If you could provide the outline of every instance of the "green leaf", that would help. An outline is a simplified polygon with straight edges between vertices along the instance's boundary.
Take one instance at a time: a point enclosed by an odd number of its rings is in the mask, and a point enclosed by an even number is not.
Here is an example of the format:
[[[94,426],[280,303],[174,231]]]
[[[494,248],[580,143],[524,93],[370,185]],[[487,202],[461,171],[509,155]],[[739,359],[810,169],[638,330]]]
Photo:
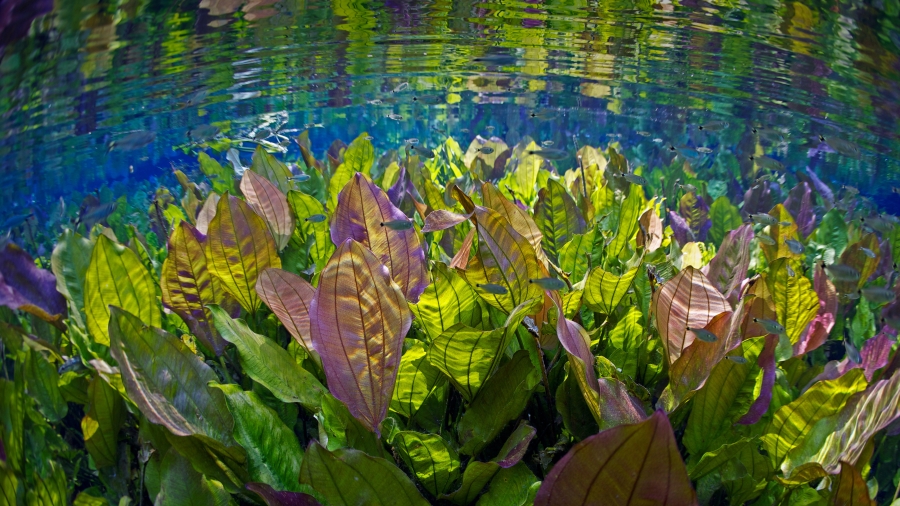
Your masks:
[[[648,419],[639,423],[619,426],[603,431],[575,445],[551,470],[542,484],[535,500],[535,506],[585,504],[629,505],[656,504],[696,504],[696,498],[679,452],[671,425],[663,412],[657,411]]]
[[[475,506],[524,506],[532,504],[541,483],[524,463],[521,462],[512,467],[504,469],[500,469],[491,481],[488,489],[478,500]]]
[[[317,200],[308,194],[298,191],[290,191],[287,195],[287,199],[296,219],[297,231],[302,238],[312,238],[313,242],[310,247],[309,255],[319,269],[323,268],[334,250],[334,245],[331,241],[329,228],[327,220],[319,221],[311,221],[307,218],[317,215],[325,215],[325,207]]]
[[[836,379],[816,382],[797,399],[780,407],[768,425],[761,439],[773,466],[778,467],[789,453],[800,445],[812,432],[811,428],[821,419],[835,415],[844,407],[852,395],[865,389],[867,385],[861,369],[854,369]]]
[[[63,398],[58,385],[59,381],[59,375],[56,367],[47,360],[41,352],[26,347],[24,370],[26,391],[30,397],[37,401],[39,410],[50,422],[58,422],[64,418],[68,410],[68,406]]]
[[[875,317],[871,309],[867,300],[862,296],[857,302],[855,312],[850,324],[850,336],[854,345],[859,349],[863,347],[863,343],[875,335],[876,331],[875,324]]]
[[[57,289],[69,302],[69,316],[80,326],[85,327],[85,309],[83,288],[94,245],[91,241],[68,229],[57,239],[51,258],[51,268],[57,280]]]
[[[248,470],[253,481],[269,484],[276,490],[302,492],[297,479],[300,471],[303,451],[293,431],[280,420],[276,412],[264,404],[255,393],[242,391],[237,385],[214,385],[224,393],[227,406],[234,419],[234,439],[247,451]]]
[[[590,273],[585,284],[584,297],[584,303],[589,309],[609,315],[614,311],[626,294],[637,273],[637,268],[632,269],[621,276],[617,276],[596,266]]]
[[[562,246],[568,242],[576,234],[584,233],[585,223],[575,202],[562,184],[555,180],[549,179],[546,187],[540,190],[534,210],[535,222],[543,236],[542,244],[551,258],[556,259]]]
[[[230,504],[230,496],[219,482],[208,480],[205,476],[194,469],[190,462],[175,451],[169,450],[163,459],[161,472],[162,478],[160,491],[154,501],[155,506],[226,506]]]
[[[432,283],[428,286],[420,297],[418,302],[410,305],[411,310],[422,327],[429,342],[433,341],[441,334],[457,324],[463,324],[469,327],[479,327],[484,317],[483,310],[475,291],[455,270],[450,269],[443,263],[437,262],[432,269]]]
[[[516,334],[519,325],[529,309],[532,301],[526,301],[515,308],[506,321],[503,327],[489,331],[483,331],[471,328],[461,324],[456,324],[434,340],[428,350],[428,357],[431,364],[446,374],[452,383],[468,402],[472,401],[484,383],[491,376],[504,352]]]
[[[308,410],[317,411],[327,391],[314,375],[299,365],[289,353],[272,340],[251,331],[243,321],[232,319],[225,310],[217,306],[209,306],[215,326],[225,340],[235,345],[239,352],[244,370],[249,376],[272,392],[282,402],[298,403]]]
[[[644,204],[643,188],[637,185],[631,184],[628,195],[622,203],[620,209],[618,226],[617,231],[615,236],[609,245],[607,250],[611,258],[617,258],[634,236],[639,228],[638,223]]]
[[[697,480],[714,471],[738,455],[747,446],[756,441],[754,438],[748,438],[744,437],[732,443],[724,444],[714,451],[706,452],[694,466],[688,468],[688,473],[692,480]]]
[[[848,235],[846,213],[838,209],[833,209],[823,215],[821,223],[814,233],[812,239],[817,243],[833,250],[834,253],[832,258],[838,258],[846,247],[848,243]]]
[[[85,446],[93,458],[95,463],[98,468],[114,465],[117,461],[118,451],[117,445],[119,431],[125,420],[126,411],[123,401],[118,392],[99,376],[95,376],[91,381],[88,388],[88,410],[81,422],[81,427],[84,438]]]
[[[200,170],[210,179],[214,191],[219,194],[234,193],[235,189],[233,172],[231,168],[224,167],[217,161],[211,158],[206,153],[202,152],[198,156],[199,160]]]
[[[233,421],[224,404],[221,393],[208,388],[208,382],[218,381],[216,374],[178,338],[160,329],[147,326],[135,316],[119,308],[112,307],[110,320],[111,352],[119,365],[128,396],[151,422],[165,426],[173,434],[178,436],[203,435],[229,446],[234,444],[231,436]]]
[[[353,416],[345,404],[329,394],[322,396],[321,411],[315,415],[320,425],[320,437],[323,443],[331,451],[347,447],[359,450],[376,457],[389,457],[382,442],[372,431]]]
[[[569,241],[560,248],[559,255],[559,268],[568,274],[573,283],[582,280],[588,271],[588,258],[592,256],[596,234],[596,229],[592,228],[583,234],[574,234]]]
[[[343,162],[337,167],[328,184],[328,209],[336,209],[338,194],[357,172],[364,174],[368,176],[375,161],[374,147],[368,138],[368,133],[363,132],[349,145],[344,153]]]
[[[613,362],[621,369],[621,373],[631,378],[637,378],[640,364],[641,355],[644,348],[645,340],[644,328],[642,324],[643,315],[640,309],[631,306],[625,315],[619,319],[609,335],[609,341],[613,348],[607,356]]]
[[[271,183],[279,190],[283,193],[296,189],[292,180],[291,181],[292,174],[290,170],[287,166],[265,150],[262,146],[258,145],[255,150],[252,159],[250,170],[255,173],[261,176]]]
[[[709,238],[713,244],[721,244],[727,233],[740,227],[743,221],[738,208],[731,203],[728,197],[724,196],[718,196],[710,206],[709,217],[713,223],[709,231]]]
[[[40,506],[54,506],[68,503],[68,492],[66,475],[60,464],[55,461],[51,460],[45,463],[44,468],[41,473],[33,472],[32,477],[32,483],[26,485],[25,503],[29,505]]]
[[[443,438],[435,434],[425,434],[403,430],[395,435],[393,441],[394,448],[403,460],[407,467],[413,471],[419,481],[431,494],[436,496],[446,492],[460,476],[460,461],[457,453]]]
[[[528,353],[521,349],[486,382],[461,418],[457,427],[462,454],[475,455],[498,435],[507,423],[517,418],[524,409],[534,389],[541,381],[541,374],[531,363]]]
[[[428,505],[415,486],[401,470],[387,460],[370,456],[362,452],[351,449],[341,449],[331,453],[314,440],[307,449],[300,475],[300,482],[311,486],[322,495],[330,506],[380,505],[389,506]]]
[[[108,330],[110,319],[109,306],[115,306],[135,315],[142,321],[151,326],[159,327],[161,323],[161,312],[157,303],[157,287],[155,281],[133,251],[112,241],[104,235],[99,235],[96,241],[84,285],[85,303],[85,311],[87,315],[87,328],[95,341],[106,346],[111,345]]]
[[[778,322],[783,326],[792,345],[797,343],[808,325],[819,311],[819,299],[809,279],[801,275],[796,274],[800,267],[795,263],[792,269],[795,275],[788,273],[788,267],[791,262],[789,258],[781,258],[770,264],[766,279],[775,306]]]
[[[437,389],[443,389],[446,385],[446,376],[427,359],[425,346],[416,340],[402,355],[390,407],[394,411],[412,419],[425,402],[429,395]]]
[[[207,269],[221,281],[223,288],[237,300],[245,310],[254,313],[259,308],[260,300],[255,290],[259,273],[270,267],[281,268],[281,263],[273,238],[264,221],[243,201],[231,195],[226,195],[219,200],[215,217],[210,221],[206,247]]]
[[[25,471],[22,467],[25,461],[25,439],[24,424],[25,414],[23,409],[25,401],[24,395],[24,378],[18,374],[15,382],[0,377],[0,432],[0,439],[3,443],[6,456],[5,466],[0,466],[0,470],[8,468],[15,473],[21,473]],[[17,504],[14,500],[11,504]]]

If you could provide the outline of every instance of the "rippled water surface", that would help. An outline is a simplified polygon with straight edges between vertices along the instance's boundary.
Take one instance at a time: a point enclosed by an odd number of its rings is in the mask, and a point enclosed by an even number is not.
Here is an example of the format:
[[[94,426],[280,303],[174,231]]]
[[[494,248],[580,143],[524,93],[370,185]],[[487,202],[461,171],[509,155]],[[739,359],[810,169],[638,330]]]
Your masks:
[[[478,1],[232,0],[172,1],[7,0],[0,12],[0,160],[5,217],[107,185],[130,189],[151,178],[169,177],[172,165],[196,164],[192,138],[214,146],[223,139],[252,138],[286,146],[288,160],[299,156],[290,138],[308,127],[314,150],[322,153],[335,137],[347,141],[368,130],[378,149],[395,148],[406,139],[417,138],[425,145],[449,134],[467,144],[476,134],[501,136],[510,144],[525,135],[574,152],[574,141],[602,146],[617,140],[633,162],[653,166],[683,155],[711,179],[748,162],[748,155],[766,153],[792,171],[810,167],[826,180],[859,186],[862,193],[897,212],[899,206],[891,186],[900,186],[898,123],[900,112],[900,2],[784,2],[769,0],[703,2]],[[822,149],[822,138],[845,149]]]

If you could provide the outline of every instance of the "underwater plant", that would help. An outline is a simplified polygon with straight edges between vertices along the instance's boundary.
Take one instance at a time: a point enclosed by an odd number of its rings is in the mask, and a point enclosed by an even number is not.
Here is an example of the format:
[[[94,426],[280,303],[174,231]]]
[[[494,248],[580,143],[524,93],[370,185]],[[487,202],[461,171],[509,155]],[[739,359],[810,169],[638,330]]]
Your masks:
[[[259,146],[242,174],[202,152],[192,176],[176,170],[179,188],[157,188],[151,201],[93,197],[55,242],[48,271],[12,242],[1,253],[0,504],[265,504],[272,506],[307,504],[541,504],[873,504],[877,495],[897,498],[900,404],[899,301],[900,228],[896,217],[879,213],[849,187],[835,194],[811,172],[780,174],[761,162],[729,174],[735,185],[714,185],[697,177],[685,157],[651,168],[631,166],[614,142],[606,151],[584,145],[573,156],[525,138],[512,148],[499,138],[473,140],[466,150],[450,137],[433,149],[419,145],[378,155],[365,132],[348,145],[337,142],[318,160],[305,134],[298,137],[302,158],[290,166]]]

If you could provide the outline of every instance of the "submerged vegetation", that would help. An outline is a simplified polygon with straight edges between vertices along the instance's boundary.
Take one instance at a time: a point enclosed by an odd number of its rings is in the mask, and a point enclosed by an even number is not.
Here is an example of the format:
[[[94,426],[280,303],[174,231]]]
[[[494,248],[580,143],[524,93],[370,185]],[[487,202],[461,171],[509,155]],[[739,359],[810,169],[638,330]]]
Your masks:
[[[450,137],[434,149],[415,143],[377,157],[367,133],[347,145],[336,140],[319,160],[303,133],[298,136],[302,159],[289,165],[259,147],[247,169],[233,152],[225,165],[201,152],[195,170],[174,172],[180,187],[155,189],[151,199],[90,195],[78,210],[61,206],[46,223],[64,227],[49,258],[35,259],[11,241],[0,254],[2,365],[0,395],[0,504],[144,504],[480,504],[867,504],[896,501],[900,474],[900,354],[896,353],[900,313],[896,284],[900,226],[848,187],[832,190],[809,171],[785,174],[775,160],[750,160],[716,185],[695,175],[689,158],[679,155],[669,166],[631,166],[614,143],[605,151],[585,145],[574,154],[525,139],[511,148],[498,138],[476,138],[465,151]],[[45,257],[28,221],[20,242]]]

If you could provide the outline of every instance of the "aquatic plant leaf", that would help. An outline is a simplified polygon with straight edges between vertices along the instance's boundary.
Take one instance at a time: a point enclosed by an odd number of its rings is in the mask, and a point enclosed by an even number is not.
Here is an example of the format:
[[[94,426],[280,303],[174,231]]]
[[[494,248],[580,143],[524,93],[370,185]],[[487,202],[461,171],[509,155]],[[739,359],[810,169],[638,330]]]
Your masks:
[[[60,421],[65,417],[68,410],[68,406],[59,389],[59,375],[56,367],[39,351],[26,348],[24,362],[21,366],[25,381],[26,391],[29,397],[36,401],[39,412],[50,421],[55,423]]]
[[[443,263],[435,263],[432,269],[432,283],[428,285],[417,303],[410,305],[412,312],[421,325],[429,342],[433,341],[441,334],[457,324],[463,324],[469,327],[478,327],[483,317],[481,306],[477,295],[473,288],[454,270],[449,268]]]
[[[679,201],[679,213],[683,217],[690,228],[696,240],[701,242],[705,241],[709,230],[712,224],[709,218],[710,208],[701,196],[696,195],[696,193],[686,192]]]
[[[217,193],[211,192],[206,199],[197,216],[196,223],[196,228],[200,233],[204,235],[208,234],[209,224],[215,216],[220,197]]]
[[[407,348],[401,359],[390,407],[392,410],[412,419],[436,389],[445,387],[447,380],[441,370],[433,366],[428,359],[425,346],[420,342],[416,341],[413,345]]]
[[[57,283],[56,278],[52,272],[37,267],[31,256],[15,244],[10,241],[0,253],[0,305],[27,312],[61,329],[66,328],[62,322],[66,315],[66,300],[57,290]]]
[[[870,498],[869,489],[865,480],[862,476],[859,469],[847,462],[840,462],[841,470],[836,483],[833,487],[833,496],[830,504],[834,506],[875,506],[876,502]]]
[[[592,258],[596,236],[596,229],[592,228],[583,234],[575,234],[568,243],[562,246],[559,253],[559,266],[564,272],[568,273],[569,278],[575,282],[582,280],[588,271],[588,258]]]
[[[160,282],[163,305],[178,314],[198,339],[218,356],[222,354],[226,345],[210,322],[210,314],[206,306],[210,304],[221,303],[225,293],[214,278],[209,275],[205,250],[205,238],[196,229],[186,222],[181,222],[175,228],[169,239],[167,257],[163,264]]]
[[[338,248],[321,275],[315,297],[310,309],[312,342],[322,361],[329,389],[334,396],[346,404],[353,415],[370,430],[379,435],[379,425],[384,418],[390,401],[401,356],[403,340],[411,325],[411,313],[401,290],[392,280],[387,269],[375,255],[358,242],[348,238]]]
[[[326,217],[324,205],[312,196],[300,191],[290,191],[287,195],[288,202],[292,209],[297,220],[297,229],[302,237],[312,237],[314,242],[310,245],[309,254],[318,268],[322,269],[334,250],[334,245],[331,240],[328,220],[314,221],[317,217]]]
[[[741,284],[747,276],[750,260],[750,244],[754,234],[751,225],[745,224],[727,233],[714,257],[710,262],[706,274],[708,278],[722,294],[731,299],[740,288]]]
[[[440,436],[436,434],[426,434],[410,431],[401,431],[394,436],[393,447],[408,468],[412,470],[418,480],[426,490],[435,496],[445,493],[458,479],[460,475],[460,461],[457,452]]]
[[[663,235],[663,226],[662,221],[657,213],[655,206],[652,206],[641,215],[639,222],[639,228],[636,239],[637,246],[644,248],[647,253],[651,253],[655,251],[662,245]]]
[[[791,276],[787,269],[791,261],[784,257],[770,264],[766,279],[776,310],[778,323],[782,325],[792,345],[798,343],[804,331],[820,309],[818,297],[809,279],[804,276],[795,274]]]
[[[321,495],[330,506],[380,505],[387,506],[424,505],[428,504],[405,474],[391,462],[381,458],[373,457],[354,449],[340,449],[331,453],[317,442],[313,441],[307,449],[300,472],[300,483],[309,485]]]
[[[725,240],[726,235],[742,226],[742,219],[738,208],[732,204],[729,198],[723,195],[715,199],[709,209],[709,216],[712,222],[709,232],[709,239],[715,244],[720,244]]]
[[[374,147],[368,138],[368,134],[364,131],[348,146],[344,154],[344,161],[336,168],[329,181],[328,188],[328,199],[327,203],[329,209],[336,209],[338,202],[338,195],[353,178],[356,173],[361,173],[368,176],[375,161]],[[339,241],[335,241],[336,246]]]
[[[532,504],[541,482],[523,462],[510,468],[501,468],[491,480],[489,488],[478,499],[476,506],[506,505],[513,506],[524,506]]]
[[[778,204],[767,213],[776,219],[777,223],[767,226],[765,233],[774,240],[776,244],[772,245],[760,243],[760,247],[769,263],[773,263],[780,258],[797,259],[802,258],[802,254],[794,253],[786,243],[787,240],[799,240],[798,227],[791,215],[782,204]],[[782,225],[782,223],[788,223],[788,225]]]
[[[200,152],[198,156],[200,169],[210,180],[214,191],[219,194],[234,193],[235,189],[234,180],[234,174],[232,169],[224,167],[217,161],[211,158],[204,152]]]
[[[259,306],[260,300],[255,290],[259,273],[270,267],[281,268],[281,263],[273,238],[264,221],[243,201],[229,194],[218,201],[216,216],[210,222],[206,245],[207,269],[220,280],[223,288],[240,303],[245,310],[255,313]]]
[[[760,184],[757,184],[748,189],[744,194],[743,206],[741,208],[742,215],[753,214],[760,213],[772,208],[773,202],[770,185],[767,181]]]
[[[113,243],[105,234],[97,237],[84,285],[86,321],[88,330],[96,343],[109,346],[110,340],[108,329],[110,320],[110,306],[115,306],[134,315],[147,325],[157,327],[161,325],[161,312],[157,303],[157,288],[155,282],[136,254],[131,250],[119,244]]]
[[[530,299],[516,307],[508,317],[503,327],[492,330],[479,330],[459,323],[454,325],[433,340],[428,350],[428,358],[432,365],[447,375],[454,386],[463,396],[467,402],[471,402],[487,379],[491,376],[504,352],[514,338],[519,325],[532,305]]]
[[[158,328],[149,327],[137,317],[117,307],[112,306],[109,327],[111,353],[118,363],[128,396],[151,422],[165,426],[172,434],[179,436],[204,435],[227,446],[234,445],[231,435],[233,421],[226,408],[220,392],[208,388],[207,383],[219,380],[214,371],[178,338]]]
[[[619,256],[636,233],[639,227],[638,221],[645,203],[643,187],[631,183],[628,195],[623,201],[620,208],[618,226],[616,234],[608,246],[607,249],[609,255],[614,258]]]
[[[264,483],[252,482],[245,484],[245,488],[255,493],[262,498],[267,506],[321,506],[314,496],[306,493],[297,492],[281,491],[276,490],[269,485]],[[313,492],[310,487],[305,487],[309,492]]]
[[[543,237],[543,245],[550,257],[556,259],[562,246],[566,243],[576,234],[583,233],[586,225],[584,220],[575,202],[562,184],[555,180],[549,179],[546,187],[540,190],[534,210],[535,222]]]
[[[245,171],[240,184],[240,188],[248,204],[267,224],[279,251],[285,248],[294,230],[294,219],[286,197],[272,182],[252,171]]]
[[[283,194],[295,189],[295,185],[292,179],[292,174],[289,168],[282,162],[278,160],[271,154],[266,151],[261,145],[258,144],[253,154],[251,165],[249,171],[253,172],[274,185]],[[242,180],[241,185],[241,190],[243,191],[244,185]],[[246,179],[246,170],[243,175]]]
[[[695,240],[694,235],[686,221],[679,215],[673,211],[669,211],[669,224],[673,232],[673,236],[680,247],[681,247]]]
[[[670,364],[674,363],[695,339],[693,333],[688,332],[686,328],[704,328],[715,315],[731,310],[731,306],[724,297],[700,271],[692,267],[687,267],[674,277],[662,285],[653,295],[651,304],[656,326],[659,332]]]
[[[125,420],[126,411],[122,398],[118,392],[99,376],[95,376],[89,383],[87,395],[89,400],[86,413],[81,422],[81,427],[85,446],[98,468],[110,466],[117,462],[118,450],[118,433]]]
[[[69,316],[80,326],[85,327],[84,283],[91,257],[94,243],[71,230],[67,229],[57,240],[51,258],[51,269],[56,278],[56,290],[69,301]]]
[[[361,173],[356,173],[341,191],[337,203],[331,222],[331,238],[335,245],[340,245],[349,238],[360,243],[374,253],[386,267],[406,298],[411,302],[416,302],[429,282],[424,252],[415,228],[399,230],[383,225],[384,223],[401,220],[408,221],[408,217],[390,202],[385,193]]]
[[[815,227],[816,218],[813,206],[812,190],[806,182],[801,182],[790,191],[788,198],[784,201],[784,206],[793,217],[803,238],[808,237]]]
[[[778,468],[787,455],[813,433],[812,428],[818,421],[836,414],[842,410],[852,395],[865,389],[867,385],[861,370],[854,370],[836,379],[816,382],[796,399],[778,409],[766,428],[761,440],[773,466]]]
[[[535,506],[586,504],[630,505],[645,504],[686,505],[697,504],[696,495],[692,488],[669,421],[663,412],[658,411],[646,420],[635,424],[620,426],[605,430],[578,443],[553,467],[542,484],[535,500]]]
[[[196,470],[190,461],[176,451],[169,449],[162,460],[160,472],[160,491],[154,499],[154,505],[165,506],[227,506],[230,501],[230,495],[219,482],[208,480],[206,476]]]
[[[880,260],[880,246],[877,237],[873,232],[865,235],[858,241],[847,247],[842,253],[840,257],[839,263],[853,268],[860,274],[858,281],[835,281],[835,286],[838,293],[852,293],[863,287],[875,271],[879,264]],[[876,254],[872,258],[862,250],[867,249]]]
[[[224,394],[226,405],[234,420],[234,439],[246,450],[248,470],[252,481],[265,483],[279,490],[298,492],[303,492],[297,478],[300,472],[303,451],[291,428],[287,427],[274,410],[268,406],[252,391],[243,391],[236,385],[226,385],[212,384]]]
[[[277,268],[267,268],[260,273],[256,286],[256,291],[260,298],[272,311],[296,341],[308,352],[312,352],[313,348],[310,333],[310,318],[309,309],[315,294],[315,288],[300,276]]]
[[[482,188],[482,199],[484,206],[493,210],[508,220],[513,229],[526,239],[528,243],[532,245],[537,255],[538,261],[544,263],[545,259],[542,246],[543,236],[533,217],[527,211],[508,199],[491,183],[483,183]],[[473,209],[466,209],[471,213]]]
[[[589,272],[585,285],[583,301],[589,309],[609,315],[614,311],[624,297],[631,286],[638,271],[635,267],[621,276],[617,276],[597,266]]]
[[[318,410],[326,390],[311,372],[299,365],[289,353],[272,340],[251,331],[243,321],[234,319],[220,306],[211,305],[210,310],[215,326],[226,341],[235,345],[241,357],[241,362],[245,372],[255,381],[268,389],[277,398],[283,402],[300,404],[311,412]]]
[[[461,454],[475,455],[497,436],[507,423],[517,418],[525,408],[533,391],[541,381],[541,374],[533,365],[527,351],[519,349],[510,360],[501,366],[481,388],[457,425]]]
[[[757,365],[762,371],[762,379],[760,384],[759,395],[750,406],[746,414],[737,421],[738,424],[745,425],[751,425],[756,423],[767,411],[772,399],[776,373],[776,348],[779,343],[779,337],[774,334],[768,334],[765,338],[765,344],[757,359]]]
[[[514,230],[509,221],[493,210],[477,206],[474,209],[478,239],[478,253],[474,258],[470,258],[463,276],[475,287],[475,291],[490,304],[507,313],[511,313],[516,306],[527,300],[540,303],[542,290],[529,280],[544,277],[539,267],[535,250],[524,237]],[[492,283],[501,286],[506,290],[505,294],[490,293],[478,286]]]
[[[422,233],[434,232],[451,228],[470,219],[472,215],[462,215],[448,210],[440,209],[430,212],[425,218],[425,223],[422,229]]]

